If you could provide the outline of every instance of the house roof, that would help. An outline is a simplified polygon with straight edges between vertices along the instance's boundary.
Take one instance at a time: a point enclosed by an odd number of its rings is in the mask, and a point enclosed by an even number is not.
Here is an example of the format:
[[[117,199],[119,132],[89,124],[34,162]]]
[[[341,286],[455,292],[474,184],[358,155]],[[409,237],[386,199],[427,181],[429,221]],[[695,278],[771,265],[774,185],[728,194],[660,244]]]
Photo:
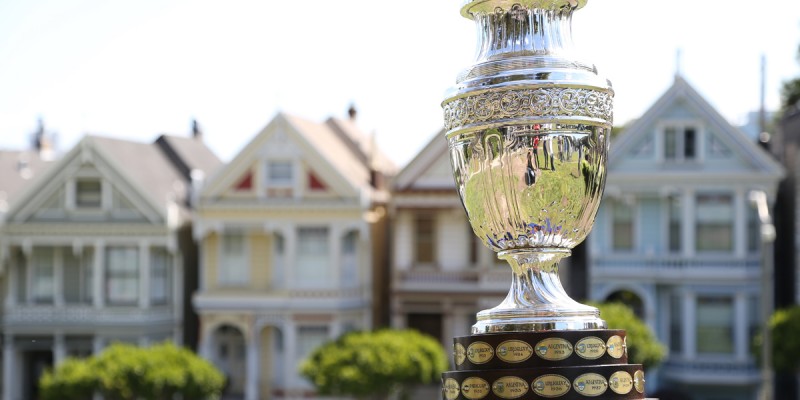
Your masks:
[[[177,164],[174,157],[169,157],[157,142],[147,143],[94,135],[87,135],[63,157],[49,164],[52,168],[39,168],[43,163],[40,159],[30,164],[42,171],[29,180],[23,180],[18,174],[0,174],[0,187],[13,189],[13,198],[9,196],[8,206],[12,214],[25,207],[62,172],[79,157],[85,157],[89,151],[101,159],[103,164],[109,166],[115,178],[122,179],[148,201],[153,208],[166,217],[168,204],[171,199],[179,208],[185,218],[188,214],[188,201],[190,181],[181,171],[178,164],[182,163],[197,168],[212,168],[221,163],[209,149],[201,150],[203,143],[191,144],[177,138],[170,138],[175,154],[184,154],[188,151],[195,151],[200,155],[194,155],[187,160],[179,159]],[[16,168],[13,154],[18,152],[0,152],[0,168],[9,169]]]
[[[445,158],[449,157],[447,153],[448,148],[447,141],[444,135],[445,131],[443,127],[433,135],[430,140],[414,158],[396,175],[393,185],[393,190],[398,191],[402,191],[410,188],[419,177],[423,174],[440,158]],[[453,190],[455,183],[442,188],[444,190]]]
[[[224,164],[211,149],[201,140],[197,138],[169,135],[161,135],[156,141],[156,143],[184,176],[187,181],[191,181],[191,171],[197,169],[209,174],[211,174]]]
[[[661,118],[670,106],[680,99],[684,100],[709,124],[722,134],[726,139],[730,143],[760,170],[768,174],[779,176],[783,176],[783,168],[766,150],[752,142],[742,131],[732,125],[710,104],[680,75],[676,75],[672,86],[639,118],[632,123],[612,144],[609,156],[611,165],[624,159],[625,155],[641,136],[650,134],[649,128]]]
[[[46,171],[54,162],[48,158],[43,159],[37,151],[30,150],[18,151],[0,150],[0,208],[7,207],[14,202],[27,186]]]

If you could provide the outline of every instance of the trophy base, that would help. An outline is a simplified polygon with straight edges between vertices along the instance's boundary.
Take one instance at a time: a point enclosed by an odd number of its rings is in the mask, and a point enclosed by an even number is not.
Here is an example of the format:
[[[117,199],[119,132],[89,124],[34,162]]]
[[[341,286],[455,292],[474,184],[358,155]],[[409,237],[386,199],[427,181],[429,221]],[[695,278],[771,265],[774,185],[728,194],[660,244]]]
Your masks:
[[[531,332],[512,332],[488,334],[478,334],[454,339],[454,360],[455,370],[446,372],[442,376],[442,400],[552,399],[573,400],[598,397],[609,400],[638,400],[645,399],[644,373],[641,365],[628,363],[625,331],[606,329]]]

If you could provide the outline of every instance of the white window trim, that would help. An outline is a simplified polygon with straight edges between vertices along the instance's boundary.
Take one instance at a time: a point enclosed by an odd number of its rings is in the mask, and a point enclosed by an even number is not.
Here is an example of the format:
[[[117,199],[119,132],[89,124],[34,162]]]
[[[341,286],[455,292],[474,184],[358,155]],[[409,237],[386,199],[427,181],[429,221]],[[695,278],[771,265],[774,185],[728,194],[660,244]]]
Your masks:
[[[608,234],[606,235],[609,239],[607,245],[610,252],[617,255],[628,255],[635,254],[639,251],[640,241],[639,237],[641,230],[640,224],[642,219],[641,210],[638,200],[634,195],[623,195],[623,196],[611,198],[613,202],[607,214],[607,224]],[[632,242],[631,249],[627,250],[623,249],[615,249],[613,240],[614,230],[614,207],[617,203],[621,203],[625,204],[631,208],[632,218]]]
[[[701,120],[693,119],[677,119],[675,120],[667,120],[659,122],[656,127],[657,137],[655,148],[657,161],[664,164],[703,163],[705,156],[705,127]],[[678,139],[678,148],[682,150],[676,154],[676,159],[666,159],[665,154],[666,146],[665,133],[668,128],[674,128],[679,132],[683,132],[688,128],[694,128],[696,133],[695,156],[693,159],[689,160],[684,159],[683,148],[683,135],[679,135]]]
[[[300,162],[296,158],[274,157],[264,159],[262,163],[263,169],[263,174],[260,191],[263,192],[265,197],[269,198],[268,191],[271,189],[291,189],[291,196],[286,198],[297,198],[301,197],[303,185],[302,184],[305,180],[305,171]],[[285,162],[291,164],[291,174],[292,172],[291,182],[288,182],[284,185],[273,185],[270,181],[270,164],[275,163],[282,163]]]
[[[219,239],[217,245],[218,256],[217,257],[217,285],[220,287],[239,287],[248,286],[252,273],[250,269],[251,262],[250,255],[250,236],[246,230],[238,231],[231,230],[229,231],[222,231],[219,235]],[[241,234],[243,239],[243,255],[245,267],[245,273],[241,282],[226,281],[223,277],[223,269],[221,268],[224,263],[223,255],[225,254],[224,248],[225,246],[225,235]]]

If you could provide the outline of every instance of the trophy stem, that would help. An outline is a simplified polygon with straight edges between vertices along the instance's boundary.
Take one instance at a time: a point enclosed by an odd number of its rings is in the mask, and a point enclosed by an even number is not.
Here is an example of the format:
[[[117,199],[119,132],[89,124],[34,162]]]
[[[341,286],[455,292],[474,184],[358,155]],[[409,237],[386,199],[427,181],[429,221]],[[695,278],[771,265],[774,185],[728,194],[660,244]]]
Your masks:
[[[472,328],[473,334],[484,333],[565,330],[605,329],[607,324],[599,317],[599,312],[597,308],[581,304],[570,298],[562,286],[558,272],[558,263],[560,259],[571,254],[571,250],[560,248],[532,248],[499,252],[498,258],[506,260],[511,266],[513,273],[511,287],[504,301],[496,307],[478,313],[477,322]]]

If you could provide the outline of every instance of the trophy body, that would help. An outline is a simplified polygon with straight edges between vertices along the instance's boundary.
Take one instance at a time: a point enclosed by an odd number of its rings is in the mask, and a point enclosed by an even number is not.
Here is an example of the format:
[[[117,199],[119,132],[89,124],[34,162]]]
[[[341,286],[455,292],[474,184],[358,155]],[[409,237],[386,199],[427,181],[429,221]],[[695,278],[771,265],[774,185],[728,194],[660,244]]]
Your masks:
[[[614,94],[609,81],[600,77],[592,64],[582,60],[572,52],[571,14],[585,5],[586,0],[471,0],[462,5],[461,14],[477,23],[478,47],[475,63],[462,72],[442,103],[450,158],[459,195],[475,235],[511,265],[513,273],[509,293],[499,306],[479,312],[471,336],[454,339],[454,371],[443,374],[443,397],[448,400],[576,398],[643,399],[644,381],[641,365],[628,365],[624,331],[607,329],[596,308],[573,301],[560,284],[557,262],[585,239],[593,225],[605,183]]]

